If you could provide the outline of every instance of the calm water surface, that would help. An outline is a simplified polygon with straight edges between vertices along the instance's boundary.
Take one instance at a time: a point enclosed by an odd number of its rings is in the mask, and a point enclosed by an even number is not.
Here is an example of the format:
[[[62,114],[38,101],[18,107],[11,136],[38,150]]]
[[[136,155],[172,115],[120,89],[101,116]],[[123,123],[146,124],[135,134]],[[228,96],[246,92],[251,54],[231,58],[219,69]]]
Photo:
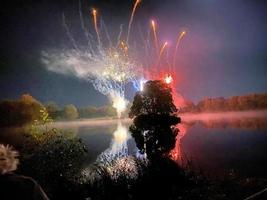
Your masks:
[[[193,117],[188,115],[182,117],[182,123],[179,127],[180,133],[177,139],[176,146],[172,153],[177,161],[184,160],[190,160],[195,168],[203,171],[207,174],[213,176],[219,176],[230,173],[246,177],[258,177],[267,178],[267,118],[266,113],[250,116],[246,114],[233,116],[234,115],[225,115],[221,116],[215,115]],[[131,120],[125,120],[121,122],[114,120],[101,121],[95,122],[90,120],[77,123],[64,125],[64,128],[73,130],[83,141],[86,145],[90,155],[87,161],[89,163],[95,162],[103,153],[114,154],[136,154],[138,151],[132,138],[128,130],[129,125],[131,124]]]

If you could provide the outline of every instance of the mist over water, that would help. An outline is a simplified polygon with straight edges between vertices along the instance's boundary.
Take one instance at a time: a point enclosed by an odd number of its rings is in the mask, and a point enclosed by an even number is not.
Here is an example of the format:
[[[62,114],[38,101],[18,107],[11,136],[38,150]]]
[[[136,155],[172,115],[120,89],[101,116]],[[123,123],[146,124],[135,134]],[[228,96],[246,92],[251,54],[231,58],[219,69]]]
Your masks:
[[[180,114],[181,120],[182,120],[182,124],[190,124],[198,122],[206,123],[207,125],[207,122],[217,122],[218,124],[223,123],[227,123],[241,121],[253,121],[254,123],[258,121],[262,122],[267,121],[267,110],[260,110],[258,111],[247,111],[233,112],[199,113],[192,113]],[[111,126],[115,124],[117,124],[118,120],[113,118],[109,118],[111,119],[90,119],[86,120],[66,121],[56,122],[51,125],[51,126],[59,128],[76,127],[92,127],[107,126]],[[133,121],[131,119],[127,118],[122,118],[124,119],[120,119],[120,123],[128,125]],[[267,128],[263,123],[261,128]],[[182,129],[186,129],[186,126],[183,126]],[[184,132],[185,130],[181,131]]]
[[[225,112],[207,113],[192,114],[190,113],[181,115],[182,122],[204,121],[221,121],[237,119],[259,118],[267,118],[267,110],[263,110],[259,111],[248,111],[230,112]]]

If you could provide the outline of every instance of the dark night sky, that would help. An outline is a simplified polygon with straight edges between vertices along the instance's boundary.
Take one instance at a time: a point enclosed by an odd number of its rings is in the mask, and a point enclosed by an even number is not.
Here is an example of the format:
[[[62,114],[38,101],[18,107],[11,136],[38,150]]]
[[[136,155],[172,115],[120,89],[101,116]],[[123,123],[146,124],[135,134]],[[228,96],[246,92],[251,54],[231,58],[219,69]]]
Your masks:
[[[144,24],[151,18],[156,18],[160,24],[162,39],[169,40],[176,37],[177,30],[182,27],[187,29],[188,33],[182,44],[177,60],[178,88],[186,98],[197,101],[206,96],[228,96],[262,92],[267,92],[267,1],[261,0],[143,0],[141,7],[138,11],[136,20]],[[72,103],[78,106],[95,105],[102,105],[108,102],[106,97],[97,92],[86,82],[73,77],[55,74],[46,70],[40,60],[40,52],[48,48],[57,48],[66,47],[69,43],[62,25],[61,17],[64,12],[74,25],[78,15],[78,0],[11,0],[7,1],[3,0],[0,7],[0,98],[17,98],[23,93],[29,93],[43,102],[54,101],[61,105]],[[115,27],[129,18],[132,0],[82,0],[84,14],[92,5],[98,8],[107,24],[111,24]],[[73,34],[79,37],[79,31],[73,26]],[[134,92],[130,89],[127,94],[132,97]]]

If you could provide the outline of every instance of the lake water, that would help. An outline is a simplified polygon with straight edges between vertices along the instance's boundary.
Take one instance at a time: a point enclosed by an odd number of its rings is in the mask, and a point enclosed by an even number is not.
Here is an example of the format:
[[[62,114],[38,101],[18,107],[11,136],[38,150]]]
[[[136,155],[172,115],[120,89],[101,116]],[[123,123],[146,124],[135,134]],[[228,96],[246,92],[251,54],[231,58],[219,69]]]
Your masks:
[[[180,132],[177,137],[176,146],[171,153],[173,159],[180,163],[185,160],[190,161],[193,167],[202,171],[207,175],[214,176],[221,176],[226,174],[230,174],[245,177],[256,177],[267,178],[267,111],[260,112],[244,112],[234,113],[214,114],[182,115],[182,124],[179,126]],[[64,129],[72,130],[81,138],[88,148],[89,155],[87,162],[88,164],[100,159],[104,155],[111,155],[109,156],[120,155],[137,154],[138,151],[132,138],[128,130],[131,120],[125,119],[120,122],[116,120],[91,120],[75,122],[61,123],[57,123],[56,126],[66,128]]]

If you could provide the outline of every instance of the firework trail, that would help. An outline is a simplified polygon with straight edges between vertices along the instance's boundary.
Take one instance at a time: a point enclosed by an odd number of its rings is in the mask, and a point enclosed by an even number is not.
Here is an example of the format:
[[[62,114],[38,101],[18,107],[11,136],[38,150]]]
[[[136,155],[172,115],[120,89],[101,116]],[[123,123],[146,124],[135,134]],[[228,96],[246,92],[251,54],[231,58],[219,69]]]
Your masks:
[[[171,66],[175,67],[176,63],[176,59],[178,48],[182,39],[186,34],[186,31],[182,31],[179,36],[176,44],[174,53],[173,58],[173,65]]]
[[[98,45],[100,46],[101,45],[100,36],[98,28],[97,17],[97,10],[93,8],[92,11],[93,20],[95,31],[97,35]]]
[[[66,32],[66,33],[72,44],[75,49],[78,50],[79,49],[77,44],[76,43],[76,42],[71,33],[70,32],[69,28],[66,22],[66,19],[64,13],[62,15],[63,27],[65,28]]]
[[[132,24],[135,13],[138,6],[141,2],[141,0],[136,0],[136,1],[133,8],[129,22],[128,26],[128,30],[126,42],[127,46],[129,44],[129,40],[131,29]]]
[[[127,30],[126,39],[123,36],[123,25],[120,25],[118,35],[115,39],[111,38],[108,30],[103,20],[99,20],[98,12],[95,8],[91,9],[92,25],[87,27],[85,25],[81,2],[79,0],[79,15],[81,27],[87,41],[87,45],[79,45],[71,33],[65,15],[62,15],[63,24],[67,35],[73,47],[72,49],[49,49],[42,52],[42,60],[48,70],[58,73],[74,76],[87,81],[92,84],[95,89],[109,98],[113,106],[117,111],[118,118],[121,118],[121,113],[126,110],[128,102],[125,96],[125,85],[131,82],[138,91],[142,90],[144,83],[151,78],[156,79],[160,79],[164,76],[160,75],[162,71],[166,74],[170,74],[169,64],[169,51],[165,54],[170,48],[167,41],[159,48],[160,39],[158,35],[157,25],[155,20],[151,20],[151,27],[148,27],[147,37],[145,37],[139,25],[139,32],[142,43],[135,45],[129,45],[129,39],[134,17],[141,0],[136,0],[133,7]],[[185,31],[182,31],[177,41],[173,57],[173,65],[175,65],[175,59],[180,42],[185,35]],[[163,66],[162,57],[166,58],[167,66]],[[92,34],[89,30],[90,26],[96,34]],[[151,32],[153,33],[153,38],[150,38]]]
[[[162,55],[166,48],[168,44],[168,42],[165,42],[162,46],[160,50],[159,57],[158,59],[160,60],[162,56]]]

